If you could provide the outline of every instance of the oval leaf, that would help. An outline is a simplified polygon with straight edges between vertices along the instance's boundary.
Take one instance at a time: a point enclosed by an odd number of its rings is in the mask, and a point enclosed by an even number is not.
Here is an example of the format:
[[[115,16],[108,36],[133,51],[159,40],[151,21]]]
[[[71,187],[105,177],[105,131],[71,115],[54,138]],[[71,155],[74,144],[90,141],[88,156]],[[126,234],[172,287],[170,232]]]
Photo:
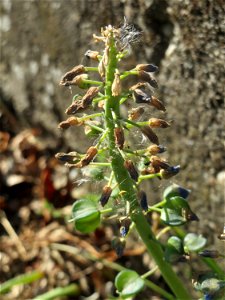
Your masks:
[[[199,251],[206,245],[207,240],[202,235],[198,235],[193,233],[190,233],[186,235],[184,239],[184,251],[188,253],[190,252],[194,252]]]
[[[175,236],[171,236],[167,242],[167,243],[165,251],[165,257],[166,261],[171,262],[177,262],[181,257],[183,253],[183,244],[181,239]]]
[[[176,184],[173,184],[171,185],[164,190],[163,197],[165,199],[170,199],[170,198],[175,196],[179,196],[185,199],[189,196],[190,192],[190,190],[184,188]]]
[[[137,294],[144,286],[144,280],[134,271],[127,270],[123,270],[116,276],[115,281],[115,285],[121,297],[124,299],[128,298]]]
[[[85,199],[82,199],[75,202],[72,209],[72,215],[74,222],[75,220],[75,225],[76,229],[83,233],[89,233],[93,231],[99,226],[100,222],[100,212],[93,201]]]

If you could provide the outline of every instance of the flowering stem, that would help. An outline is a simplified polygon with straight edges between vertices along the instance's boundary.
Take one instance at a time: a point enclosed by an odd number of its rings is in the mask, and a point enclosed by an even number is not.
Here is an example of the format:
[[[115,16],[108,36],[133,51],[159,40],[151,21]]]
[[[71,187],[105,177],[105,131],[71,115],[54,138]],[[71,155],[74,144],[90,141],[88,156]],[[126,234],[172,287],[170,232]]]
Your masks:
[[[114,133],[115,125],[113,114],[120,120],[120,109],[119,96],[112,96],[112,85],[114,78],[115,71],[117,67],[117,51],[114,42],[113,34],[108,40],[109,46],[109,58],[108,64],[106,67],[106,79],[105,94],[107,98],[105,108],[105,125],[108,130],[109,153],[111,161],[111,167],[114,173],[115,179],[121,192],[122,192],[124,203],[128,202],[130,205],[130,218],[135,224],[137,230],[147,249],[154,259],[161,272],[162,275],[169,286],[178,299],[192,300],[189,294],[169,263],[165,261],[163,251],[160,244],[156,239],[146,219],[138,202],[137,195],[137,191],[127,170],[124,166],[124,160],[115,143]],[[126,73],[119,77],[124,78],[134,72],[130,70],[129,74]]]

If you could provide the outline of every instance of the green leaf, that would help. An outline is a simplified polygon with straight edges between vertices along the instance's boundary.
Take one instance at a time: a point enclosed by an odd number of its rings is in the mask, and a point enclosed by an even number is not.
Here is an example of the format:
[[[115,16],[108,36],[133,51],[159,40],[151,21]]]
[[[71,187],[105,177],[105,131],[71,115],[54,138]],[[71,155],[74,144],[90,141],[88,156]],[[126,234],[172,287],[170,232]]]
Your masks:
[[[181,257],[183,253],[183,244],[181,239],[175,236],[173,236],[168,239],[165,251],[165,257],[166,261],[173,263],[173,262],[177,262]]]
[[[127,270],[123,270],[116,276],[115,281],[115,285],[121,297],[124,299],[128,298],[137,294],[144,286],[144,281],[135,271]]]
[[[88,233],[92,232],[99,226],[100,222],[100,212],[97,208],[96,204],[92,201],[87,199],[82,199],[75,202],[72,208],[72,217],[75,222],[75,228],[81,232],[84,233]]]
[[[190,190],[184,188],[176,184],[173,184],[171,185],[165,189],[163,194],[163,198],[168,200],[172,197],[177,196],[179,196],[185,199],[187,198],[190,193]]]
[[[192,233],[190,233],[186,235],[184,239],[184,251],[188,253],[190,252],[194,252],[199,251],[206,245],[207,239],[202,236],[203,235],[199,235]]]
[[[225,281],[219,280],[216,278],[205,279],[201,284],[201,288],[200,288],[203,293],[215,294],[216,293],[225,287]]]

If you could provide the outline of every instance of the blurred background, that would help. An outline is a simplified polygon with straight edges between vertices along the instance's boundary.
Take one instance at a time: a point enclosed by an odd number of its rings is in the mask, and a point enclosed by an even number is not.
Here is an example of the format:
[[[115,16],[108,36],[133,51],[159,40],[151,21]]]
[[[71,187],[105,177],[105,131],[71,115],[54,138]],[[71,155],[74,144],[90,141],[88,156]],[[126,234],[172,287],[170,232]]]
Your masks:
[[[86,149],[91,143],[77,130],[72,129],[62,133],[56,126],[65,119],[64,111],[71,102],[72,97],[70,89],[60,87],[58,83],[63,74],[77,64],[86,64],[84,53],[89,49],[96,50],[98,46],[93,42],[92,33],[99,34],[100,28],[110,24],[120,27],[125,17],[127,21],[143,32],[141,43],[135,44],[127,62],[126,69],[132,68],[138,63],[153,63],[159,67],[159,71],[156,75],[159,85],[156,95],[165,103],[167,109],[164,118],[173,121],[173,125],[161,135],[161,143],[167,146],[167,154],[171,163],[181,165],[181,172],[175,179],[161,183],[155,180],[150,188],[149,202],[154,203],[160,199],[163,188],[174,182],[192,190],[190,201],[192,208],[201,221],[188,225],[189,231],[203,234],[208,240],[209,248],[225,251],[224,243],[216,238],[223,230],[225,214],[225,159],[224,64],[225,59],[224,42],[224,17],[225,9],[223,1],[167,0],[65,0],[0,0],[0,11],[1,54],[0,63],[0,165],[1,253],[1,263],[0,280],[4,281],[17,275],[40,268],[47,275],[37,283],[25,288],[13,289],[4,299],[30,299],[54,287],[67,285],[72,282],[78,282],[81,289],[80,295],[75,299],[107,299],[116,271],[108,272],[106,265],[97,265],[97,258],[100,252],[111,261],[117,260],[110,247],[110,239],[114,232],[112,227],[101,228],[92,235],[85,237],[74,232],[72,226],[64,221],[64,216],[69,216],[72,203],[87,191],[87,185],[77,185],[77,173],[62,166],[54,158],[55,153],[60,152]],[[134,248],[136,244],[131,242],[127,255],[119,260],[125,265],[134,268],[137,258],[136,267],[141,273],[152,264],[141,251]],[[77,255],[59,249],[59,244],[76,247]],[[97,257],[94,263],[81,255],[83,250]],[[139,299],[161,299],[156,295],[147,293]],[[99,193],[98,185],[88,187],[90,193]],[[160,281],[160,275],[155,281]]]

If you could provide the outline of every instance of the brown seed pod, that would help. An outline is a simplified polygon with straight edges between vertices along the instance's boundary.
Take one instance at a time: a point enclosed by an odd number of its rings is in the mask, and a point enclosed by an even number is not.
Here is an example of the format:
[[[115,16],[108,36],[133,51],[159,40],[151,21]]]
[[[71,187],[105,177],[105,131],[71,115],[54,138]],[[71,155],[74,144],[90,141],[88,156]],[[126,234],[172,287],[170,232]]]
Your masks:
[[[92,146],[90,147],[89,147],[84,158],[82,158],[80,162],[79,162],[75,165],[74,166],[78,168],[82,168],[88,165],[93,159],[97,153],[97,148],[93,146]]]
[[[61,79],[59,84],[62,85],[66,86],[71,84],[68,84],[68,82],[71,82],[76,76],[85,72],[85,69],[83,65],[80,65],[76,66],[64,75]]]
[[[154,65],[150,64],[139,64],[134,68],[139,71],[152,72],[156,72],[158,69],[158,67]]]
[[[169,168],[165,169],[161,169],[160,172],[161,178],[166,179],[168,179],[174,176],[179,173],[180,169],[180,168],[179,164],[178,166],[170,166]]]
[[[77,163],[77,162],[80,158],[79,154],[76,152],[71,152],[67,153],[58,153],[55,155],[56,159],[57,159],[62,162],[72,164]]]
[[[112,96],[116,96],[115,97],[120,95],[121,91],[121,85],[120,74],[118,70],[117,69],[114,75],[114,79],[112,85]]]
[[[131,120],[136,120],[143,114],[145,110],[144,111],[144,107],[140,106],[136,108],[132,108],[132,110],[128,112],[128,119]]]
[[[83,121],[80,121],[80,119],[75,117],[71,117],[69,118],[65,121],[61,122],[58,126],[58,128],[63,129],[67,129],[71,126],[79,126],[83,124]]]
[[[122,128],[120,127],[116,127],[114,130],[114,132],[115,142],[119,149],[123,149],[124,141],[125,141],[124,132]]]
[[[150,118],[149,121],[149,126],[152,128],[166,128],[170,126],[170,125],[171,124],[166,121],[162,119],[154,118]]]
[[[85,54],[85,56],[89,59],[94,59],[92,60],[98,61],[99,52],[97,51],[87,50]]]
[[[157,136],[149,126],[144,126],[140,128],[141,132],[153,143],[158,145],[159,144],[159,140]]]
[[[137,181],[139,176],[138,172],[133,163],[131,160],[125,160],[124,162],[124,166],[128,171],[130,175],[130,176],[135,182]]]
[[[158,88],[158,86],[157,81],[150,75],[151,74],[144,71],[138,71],[138,75],[140,79],[144,81],[149,83],[153,88]]]
[[[149,104],[151,101],[151,96],[150,96],[142,90],[140,89],[135,89],[133,92],[133,97],[135,102],[138,103],[144,103]]]
[[[147,84],[146,82],[140,82],[134,85],[129,88],[130,91],[133,91],[137,89],[144,88],[148,85]]]
[[[104,207],[107,203],[110,197],[112,192],[112,188],[109,186],[104,186],[103,189],[103,191],[101,196],[99,200],[100,204]]]
[[[151,156],[150,160],[151,164],[152,167],[157,168],[163,169],[167,169],[171,168],[170,166],[164,159],[157,156]]]
[[[92,102],[92,101],[97,95],[99,91],[99,87],[90,87],[87,91],[85,95],[84,95],[82,99],[83,105],[84,108],[88,107]]]

